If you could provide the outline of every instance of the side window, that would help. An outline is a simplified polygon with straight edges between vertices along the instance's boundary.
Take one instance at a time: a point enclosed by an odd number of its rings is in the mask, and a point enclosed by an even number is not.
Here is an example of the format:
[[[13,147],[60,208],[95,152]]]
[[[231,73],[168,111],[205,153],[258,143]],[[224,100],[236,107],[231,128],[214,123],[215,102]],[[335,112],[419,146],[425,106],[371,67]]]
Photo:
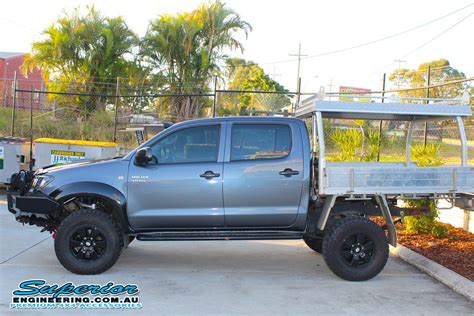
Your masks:
[[[265,124],[236,124],[232,126],[231,145],[231,161],[262,159],[271,159],[285,157],[290,153],[291,147],[291,133],[289,125]]]
[[[153,155],[157,158],[159,164],[174,163],[210,162],[216,162],[218,155],[218,147],[220,127],[216,125],[212,126],[204,126],[188,128],[174,132],[152,146],[151,151]]]

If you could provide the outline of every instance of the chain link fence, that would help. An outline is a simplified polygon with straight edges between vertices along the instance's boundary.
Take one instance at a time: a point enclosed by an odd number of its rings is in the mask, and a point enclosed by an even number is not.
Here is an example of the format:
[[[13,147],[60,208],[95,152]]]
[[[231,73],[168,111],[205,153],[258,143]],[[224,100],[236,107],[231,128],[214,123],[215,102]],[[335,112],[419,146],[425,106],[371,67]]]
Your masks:
[[[121,147],[132,148],[137,146],[136,131],[146,126],[174,123],[189,119],[219,116],[268,114],[273,115],[280,112],[282,107],[290,108],[293,101],[292,95],[283,92],[241,91],[218,90],[214,91],[192,91],[188,93],[177,93],[168,87],[149,84],[125,84],[120,81],[82,84],[78,83],[52,82],[48,83],[48,90],[37,88],[39,83],[26,80],[17,80],[16,87],[14,80],[2,81],[0,97],[0,135],[38,138],[42,137],[102,141],[117,141]]]
[[[49,82],[46,90],[43,83],[26,80],[3,80],[0,89],[0,135],[10,135],[35,138],[44,137],[104,141],[117,141],[121,147],[132,148],[137,145],[136,130],[149,126],[172,123],[190,119],[221,116],[258,115],[287,115],[295,101],[295,94],[290,92],[226,90],[204,91],[193,90],[189,93],[179,93],[163,84],[134,84],[117,81],[84,84],[79,82]],[[329,159],[341,159],[375,161],[404,161],[406,135],[408,126],[406,122],[386,122],[380,123],[372,121],[329,120],[324,125],[328,135],[327,153]],[[436,122],[427,124],[419,124],[414,128],[413,147],[420,143],[435,146],[444,163],[459,163],[460,152],[459,133],[454,122]],[[469,117],[465,122],[469,145],[468,155],[471,163],[474,158],[474,119]],[[348,157],[344,157],[344,146],[354,146],[352,152]]]
[[[377,121],[330,119],[325,119],[323,124],[326,140],[326,156],[329,161],[361,161],[406,162],[406,144],[409,122],[399,121]],[[417,156],[430,157],[437,160],[430,162],[435,164],[456,165],[461,165],[461,146],[459,128],[454,120],[420,123],[414,123],[411,149],[412,161],[417,162]],[[474,164],[474,123],[469,119],[464,120],[468,143],[468,164]]]

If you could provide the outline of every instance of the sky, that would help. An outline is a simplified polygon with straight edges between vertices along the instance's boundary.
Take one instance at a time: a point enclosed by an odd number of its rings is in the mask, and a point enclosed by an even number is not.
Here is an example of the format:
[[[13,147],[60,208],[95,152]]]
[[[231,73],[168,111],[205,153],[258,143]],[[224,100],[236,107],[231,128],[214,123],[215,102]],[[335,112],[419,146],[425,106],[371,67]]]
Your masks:
[[[297,79],[297,60],[288,54],[298,53],[298,46],[301,42],[302,54],[311,56],[301,60],[302,92],[317,92],[321,85],[328,91],[333,91],[340,85],[381,90],[383,73],[389,74],[399,66],[394,60],[402,60],[400,67],[415,68],[423,62],[445,58],[449,60],[452,67],[462,71],[469,77],[474,75],[474,5],[472,1],[453,0],[449,1],[423,0],[371,1],[367,0],[349,1],[333,0],[329,1],[305,0],[226,0],[226,4],[240,14],[241,18],[251,24],[253,29],[247,39],[241,35],[245,49],[243,53],[233,51],[232,56],[241,57],[256,62],[278,81],[291,91],[295,91]],[[93,5],[106,16],[123,16],[130,27],[141,37],[146,33],[148,22],[161,14],[191,11],[204,0],[136,0],[132,1],[118,0],[79,0],[26,0],[20,1],[6,1],[1,5],[0,18],[0,51],[28,52],[32,42],[41,38],[41,32],[58,18],[64,11],[69,12],[77,6]],[[419,26],[416,30],[375,43],[337,53],[321,56],[314,56],[356,46],[393,35]],[[464,9],[441,19],[437,19],[462,8]]]

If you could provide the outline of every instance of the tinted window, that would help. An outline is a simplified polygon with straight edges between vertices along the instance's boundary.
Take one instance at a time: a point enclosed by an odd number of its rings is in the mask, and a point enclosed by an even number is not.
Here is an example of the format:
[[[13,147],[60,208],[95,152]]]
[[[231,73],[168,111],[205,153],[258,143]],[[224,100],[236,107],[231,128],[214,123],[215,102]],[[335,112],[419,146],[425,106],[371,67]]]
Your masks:
[[[159,164],[172,163],[206,162],[213,162],[217,161],[218,154],[219,126],[203,126],[184,129],[173,133],[167,136],[154,145],[151,150],[153,155],[157,158]]]
[[[234,125],[232,129],[231,146],[231,160],[242,160],[265,159],[279,158],[287,156],[289,154],[291,147],[291,134],[289,126],[285,125],[255,124]]]

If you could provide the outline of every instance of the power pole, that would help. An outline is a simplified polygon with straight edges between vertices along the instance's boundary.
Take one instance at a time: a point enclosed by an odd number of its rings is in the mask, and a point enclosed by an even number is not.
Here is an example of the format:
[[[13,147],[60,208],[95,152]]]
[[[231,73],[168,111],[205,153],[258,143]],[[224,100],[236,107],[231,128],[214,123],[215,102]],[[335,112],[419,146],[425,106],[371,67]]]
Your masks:
[[[301,43],[299,43],[298,53],[296,54],[289,54],[289,56],[296,56],[298,57],[297,62],[297,78],[296,101],[295,106],[293,110],[294,113],[296,110],[297,105],[299,104],[301,92],[301,84],[300,71],[300,67],[301,57],[307,56],[309,55],[305,55],[301,54]]]
[[[273,78],[272,79],[276,81],[276,77],[281,76],[281,74],[277,74],[276,72],[276,68],[274,65],[273,74],[269,76]]]
[[[330,81],[329,86],[328,84],[329,88],[329,101],[331,101],[332,91],[332,87],[334,86],[333,83],[333,78],[331,78]]]
[[[398,62],[397,79],[397,90],[400,90],[400,69],[401,63],[404,63],[408,61],[404,60],[397,59],[393,61]]]

